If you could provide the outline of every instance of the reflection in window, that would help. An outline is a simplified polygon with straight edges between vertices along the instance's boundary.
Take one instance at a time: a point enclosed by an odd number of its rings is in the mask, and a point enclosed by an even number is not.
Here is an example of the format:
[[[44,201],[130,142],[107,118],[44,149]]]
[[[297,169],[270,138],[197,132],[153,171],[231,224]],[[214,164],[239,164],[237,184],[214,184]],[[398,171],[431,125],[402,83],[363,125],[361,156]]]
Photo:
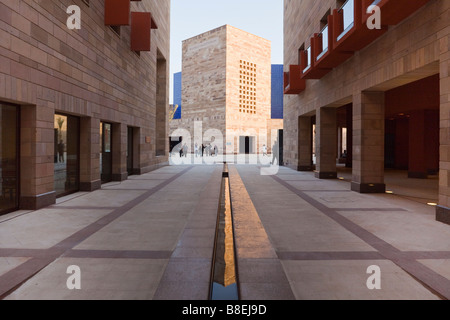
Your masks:
[[[54,183],[56,196],[59,197],[79,190],[79,119],[75,117],[55,114],[54,123],[54,149],[55,153],[54,160]]]

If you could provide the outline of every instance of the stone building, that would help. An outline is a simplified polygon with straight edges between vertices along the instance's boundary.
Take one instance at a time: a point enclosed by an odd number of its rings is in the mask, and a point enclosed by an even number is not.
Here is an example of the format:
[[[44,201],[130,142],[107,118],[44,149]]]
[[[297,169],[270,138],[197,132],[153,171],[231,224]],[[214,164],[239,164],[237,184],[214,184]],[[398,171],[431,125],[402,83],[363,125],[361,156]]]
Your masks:
[[[285,0],[285,45],[285,99],[284,122],[285,132],[284,157],[289,166],[298,170],[315,170],[317,178],[336,178],[338,158],[352,170],[352,190],[363,193],[374,192],[385,192],[385,168],[405,169],[409,178],[425,178],[439,173],[439,204],[437,208],[437,220],[450,222],[450,152],[449,120],[450,100],[450,2],[435,0],[402,1],[398,0],[326,0],[322,1],[304,0]],[[372,4],[377,4],[380,11],[368,9]]]
[[[169,36],[170,2],[163,0],[149,1],[71,0],[22,1],[4,0],[0,2],[0,155],[1,160],[0,199],[0,213],[21,209],[36,209],[55,203],[56,198],[77,191],[92,191],[100,188],[103,182],[125,180],[128,175],[145,173],[168,162],[168,124],[167,119],[169,83]]]
[[[172,121],[170,125],[171,133],[183,128],[191,137],[190,145],[208,143],[221,134],[223,142],[218,143],[219,152],[228,154],[247,153],[258,153],[263,145],[270,145],[272,132],[282,129],[282,120],[271,119],[271,43],[267,40],[228,25],[226,25],[183,41],[182,76],[182,93],[181,97],[182,113],[181,119]]]

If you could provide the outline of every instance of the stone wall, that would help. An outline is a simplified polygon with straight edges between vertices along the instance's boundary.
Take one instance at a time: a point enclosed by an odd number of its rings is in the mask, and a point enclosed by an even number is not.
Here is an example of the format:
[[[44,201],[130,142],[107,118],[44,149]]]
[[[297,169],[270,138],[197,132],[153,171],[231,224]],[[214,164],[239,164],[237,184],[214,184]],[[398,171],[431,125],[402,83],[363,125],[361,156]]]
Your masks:
[[[99,121],[110,122],[118,126],[119,149],[113,172],[116,176],[126,177],[126,126],[140,128],[139,145],[140,150],[138,171],[145,172],[167,161],[167,156],[156,157],[156,141],[157,56],[167,61],[164,73],[167,80],[169,75],[170,2],[165,0],[131,2],[131,10],[151,12],[158,26],[158,30],[152,30],[152,40],[151,51],[138,54],[130,50],[130,26],[120,27],[120,37],[109,27],[104,25],[104,0],[90,1],[89,5],[80,0],[67,0],[25,1],[5,0],[0,3],[0,100],[20,105],[21,121],[21,191],[21,208],[34,208],[54,202],[53,157],[53,139],[54,113],[61,113],[81,117],[80,183],[87,190],[99,188]],[[65,8],[74,4],[81,8],[81,30],[69,30],[66,25],[69,16]],[[169,81],[166,81],[166,103],[168,108]],[[168,131],[167,120],[164,125]]]
[[[214,137],[220,133],[224,141],[219,146],[220,152],[224,151],[228,154],[239,153],[239,137],[244,136],[264,137],[253,150],[257,151],[264,144],[268,145],[267,131],[272,129],[276,123],[281,128],[280,122],[271,121],[271,46],[269,41],[228,25],[226,25],[187,40],[183,42],[182,93],[182,119],[171,121],[170,130],[176,136],[184,134],[178,129],[185,130],[191,137],[191,151],[195,143],[209,143],[211,139],[210,131]],[[201,137],[194,138],[194,132],[204,136],[203,142]],[[197,122],[197,132],[194,127]]]
[[[299,154],[299,150],[307,150],[306,146],[300,145],[298,135],[300,122],[299,117],[308,117],[325,115],[320,108],[335,108],[353,102],[353,189],[364,192],[362,185],[371,185],[375,187],[383,182],[384,113],[385,115],[384,93],[389,90],[439,73],[440,83],[440,111],[441,115],[440,160],[440,194],[439,205],[450,207],[450,138],[449,131],[450,125],[450,79],[449,75],[450,43],[450,2],[446,1],[431,0],[423,7],[395,26],[390,26],[385,34],[367,46],[319,80],[307,80],[306,90],[298,95],[285,95],[285,138],[284,157],[295,169],[305,166],[297,160],[303,158]],[[321,30],[321,19],[338,6],[337,1],[331,0],[318,1],[308,0],[285,0],[285,45],[285,72],[290,64],[298,64],[298,50],[304,44],[308,48],[311,36]],[[319,169],[328,164],[319,163]],[[320,122],[317,129],[321,133]]]

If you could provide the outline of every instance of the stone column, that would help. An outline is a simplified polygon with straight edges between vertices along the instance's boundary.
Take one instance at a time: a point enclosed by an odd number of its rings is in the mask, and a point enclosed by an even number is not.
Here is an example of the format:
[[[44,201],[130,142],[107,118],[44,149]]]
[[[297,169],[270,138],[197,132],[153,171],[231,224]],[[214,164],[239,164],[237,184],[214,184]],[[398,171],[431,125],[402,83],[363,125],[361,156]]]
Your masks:
[[[298,162],[297,171],[313,171],[312,158],[312,121],[311,117],[302,117],[302,116],[298,118]]]
[[[436,209],[436,219],[441,222],[450,224],[450,56],[448,55],[448,51],[445,51],[441,56],[440,71],[441,69],[440,78],[440,158],[439,197],[439,204]]]
[[[121,123],[116,123],[112,125],[112,181],[123,181],[128,178],[127,165],[127,135],[128,133],[126,124]]]
[[[100,169],[100,163],[99,159],[100,149],[100,120],[90,117],[82,117],[80,120],[80,191],[93,191],[101,188]]]
[[[363,92],[353,95],[353,167],[352,190],[361,193],[384,193],[386,188],[384,181],[384,150],[385,128],[385,100],[383,92]]]
[[[346,113],[347,133],[347,153],[346,164],[346,168],[352,168],[353,150],[353,106],[350,104],[347,108]]]
[[[36,210],[55,203],[56,201],[56,195],[54,189],[54,111],[49,107],[44,104],[40,106],[21,106],[20,116],[20,200],[19,198],[20,209],[31,210]]]
[[[316,177],[320,179],[337,179],[337,165],[336,167],[337,156],[336,152],[337,148],[337,119],[336,108],[331,108],[326,107],[320,108],[317,113],[316,136],[316,153],[317,157],[316,172]]]

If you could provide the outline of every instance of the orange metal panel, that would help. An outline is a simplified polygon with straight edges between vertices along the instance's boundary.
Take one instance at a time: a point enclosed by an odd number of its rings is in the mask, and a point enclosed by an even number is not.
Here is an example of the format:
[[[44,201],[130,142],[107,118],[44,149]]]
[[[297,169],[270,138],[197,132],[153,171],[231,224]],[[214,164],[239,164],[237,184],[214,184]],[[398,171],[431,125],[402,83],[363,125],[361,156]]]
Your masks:
[[[322,48],[320,44],[318,53],[315,57],[315,64],[318,68],[327,69],[331,69],[336,67],[353,56],[353,52],[341,52],[334,50],[333,37],[335,37],[333,15],[328,15],[328,51],[321,55],[320,59],[317,57],[321,54]],[[318,37],[318,40],[315,40],[321,42],[321,38]]]
[[[114,26],[121,26],[130,25],[130,0],[105,0],[105,12],[104,21],[105,25]]]
[[[363,19],[363,0],[349,0],[354,2],[354,22],[351,28],[344,33],[343,26],[343,15],[342,10],[333,10],[333,26],[334,30],[333,41],[333,45],[334,49],[340,52],[353,52],[358,51],[367,46],[387,31],[387,27],[382,26],[382,29],[369,29]]]
[[[309,69],[305,71],[302,68],[302,76],[300,76],[304,79],[320,79],[327,74],[333,69],[330,68],[323,68],[323,69],[316,66],[316,57],[321,53],[317,51],[319,51],[321,46],[318,42],[321,40],[318,38],[318,34],[315,34],[313,38],[311,38],[311,64]]]
[[[306,86],[306,82],[305,80],[301,78],[301,73],[302,71],[301,66],[297,65],[290,65],[289,68],[289,72],[285,72],[284,75],[284,93],[287,94],[298,94],[305,90]]]
[[[152,19],[151,17],[151,13],[145,12],[131,12],[131,50],[136,51],[150,51],[151,47],[151,24]]]
[[[375,4],[381,9],[381,24],[386,26],[389,25],[395,25],[399,23],[411,15],[431,0],[382,0],[378,1],[370,0],[363,0],[363,21],[365,21],[369,18],[370,14],[367,13],[367,9],[370,5]]]

